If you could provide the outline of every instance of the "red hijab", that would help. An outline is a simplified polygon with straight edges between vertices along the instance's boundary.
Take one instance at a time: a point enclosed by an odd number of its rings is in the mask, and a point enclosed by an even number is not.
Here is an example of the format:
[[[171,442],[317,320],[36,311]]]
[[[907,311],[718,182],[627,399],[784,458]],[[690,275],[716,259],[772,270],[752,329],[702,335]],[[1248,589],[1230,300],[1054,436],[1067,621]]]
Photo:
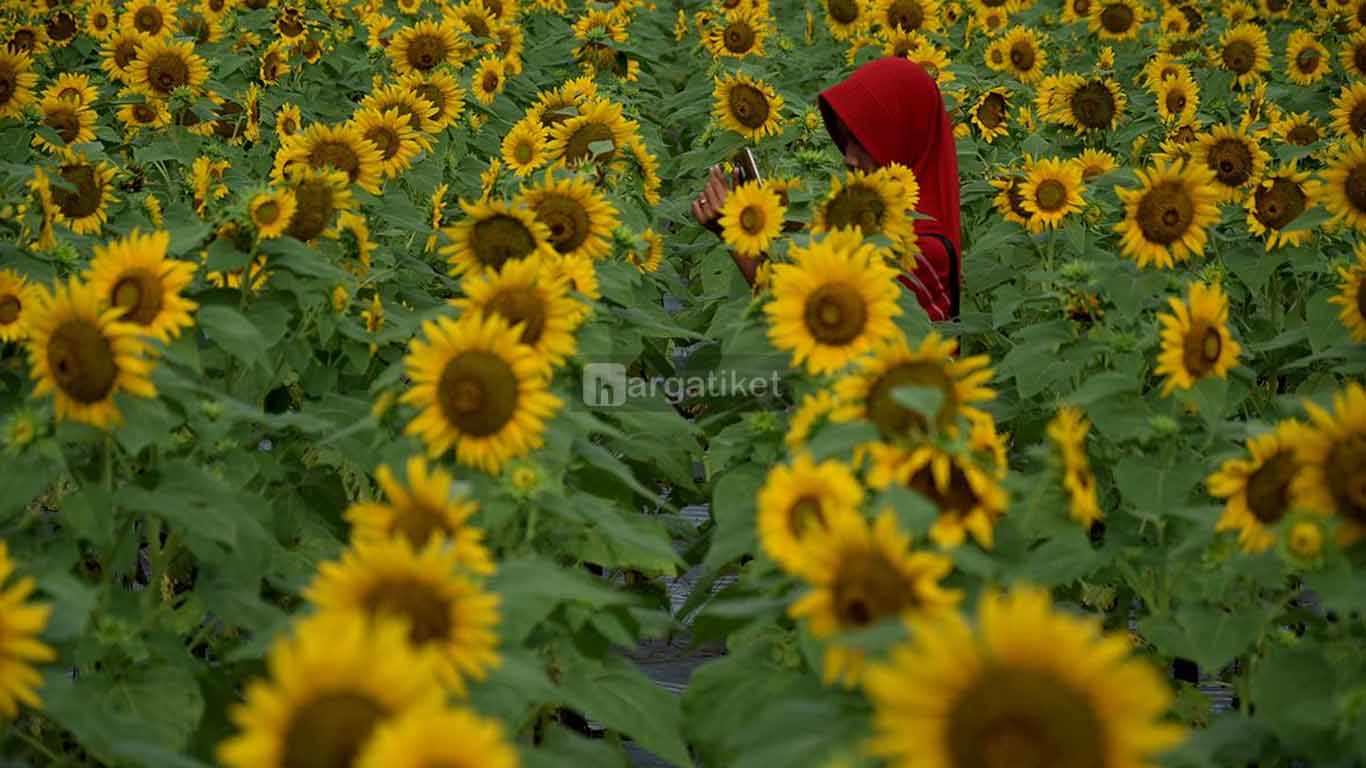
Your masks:
[[[819,105],[828,130],[843,152],[843,133],[833,126],[835,118],[842,123],[880,166],[895,162],[912,169],[920,186],[919,212],[933,218],[916,220],[913,227],[920,238],[936,234],[946,237],[961,255],[959,207],[960,186],[952,126],[936,83],[921,66],[906,59],[889,57],[869,62],[858,69],[851,76],[820,94]]]

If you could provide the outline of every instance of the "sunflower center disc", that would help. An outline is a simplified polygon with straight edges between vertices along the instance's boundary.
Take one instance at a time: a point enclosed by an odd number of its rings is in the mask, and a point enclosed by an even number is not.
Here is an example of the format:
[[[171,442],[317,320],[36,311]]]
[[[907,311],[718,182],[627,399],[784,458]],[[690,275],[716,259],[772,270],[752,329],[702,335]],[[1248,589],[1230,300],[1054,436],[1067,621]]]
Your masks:
[[[1024,198],[1021,192],[1021,180],[1017,178],[1011,180],[1011,185],[1006,191],[1009,205],[1013,213],[1022,219],[1027,220],[1033,215],[1023,207]]]
[[[833,346],[845,345],[859,337],[867,322],[867,309],[860,293],[855,287],[844,283],[833,283],[819,286],[808,298],[805,306],[804,317],[806,328],[818,343]]]
[[[7,104],[12,97],[17,85],[17,73],[5,64],[0,62],[0,105]]]
[[[945,425],[957,414],[952,382],[941,365],[929,362],[907,362],[892,368],[881,375],[872,385],[867,396],[867,417],[876,426],[883,439],[893,439],[915,431],[925,431],[927,427],[921,414],[898,403],[892,395],[897,388],[911,386],[937,388],[943,395],[943,400],[936,417],[938,424]]]
[[[499,214],[475,223],[473,230],[473,249],[475,257],[481,265],[496,269],[501,268],[508,260],[524,258],[535,250],[536,242],[532,234],[521,221],[513,217]]]
[[[155,36],[162,28],[164,21],[161,13],[156,7],[144,6],[135,13],[133,18],[134,26],[138,31]]]
[[[1134,10],[1124,3],[1115,3],[1104,6],[1100,14],[1100,21],[1103,28],[1111,34],[1123,34],[1130,30],[1135,20]]]
[[[835,229],[850,227],[858,227],[866,237],[881,232],[886,212],[886,204],[877,190],[862,184],[854,184],[844,188],[826,205],[825,212],[828,228]]]
[[[999,666],[978,671],[972,685],[953,702],[947,717],[947,747],[951,756],[947,764],[975,768],[1093,768],[1106,765],[1108,760],[1103,728],[1091,703],[1055,675],[1045,670]]]
[[[1357,72],[1366,72],[1366,44],[1356,45],[1353,51],[1353,63]]]
[[[383,160],[389,160],[397,154],[400,147],[399,137],[391,129],[385,126],[379,126],[372,129],[365,134],[365,138],[372,142],[380,151]]]
[[[937,508],[940,516],[963,517],[970,513],[978,503],[978,499],[963,471],[954,464],[950,470],[948,489],[941,491],[934,481],[932,469],[928,466],[921,468],[909,480],[908,487],[930,500]]]
[[[1300,72],[1307,75],[1314,73],[1317,69],[1321,60],[1320,55],[1316,49],[1312,48],[1306,48],[1298,53],[1295,58],[1296,65]]]
[[[1260,522],[1266,525],[1273,525],[1281,520],[1288,510],[1290,501],[1290,486],[1299,469],[1292,450],[1284,449],[1277,453],[1253,473],[1248,480],[1246,492],[1248,506],[1254,517]]]
[[[907,31],[916,31],[924,24],[925,16],[924,10],[916,0],[895,0],[887,10],[887,21],[891,27]]]
[[[163,95],[168,95],[178,87],[187,83],[190,75],[189,64],[176,53],[162,53],[155,57],[148,65],[148,82],[154,90]]]
[[[1053,179],[1049,179],[1036,186],[1036,204],[1042,211],[1056,211],[1063,207],[1067,199],[1067,190],[1062,182]]]
[[[347,173],[353,183],[359,174],[360,166],[360,161],[352,147],[348,144],[340,141],[324,141],[317,144],[309,154],[308,160],[311,167],[318,169],[330,166]]]
[[[1362,318],[1366,318],[1366,280],[1362,280],[1358,285],[1356,296],[1356,304],[1358,315]]]
[[[445,45],[440,39],[430,35],[420,35],[413,38],[409,45],[407,53],[407,60],[410,66],[417,70],[428,71],[436,67],[446,56]]]
[[[77,31],[75,20],[69,13],[61,11],[49,20],[46,27],[49,38],[60,42],[71,39]]]
[[[1362,213],[1366,213],[1366,163],[1361,163],[1351,169],[1345,181],[1344,186],[1345,195],[1356,211]]]
[[[1275,178],[1270,187],[1258,187],[1254,194],[1255,215],[1259,222],[1271,229],[1282,229],[1290,224],[1304,212],[1307,202],[1307,197],[1298,184],[1288,179]]]
[[[73,187],[71,191],[54,189],[52,198],[67,219],[79,219],[95,213],[99,208],[103,196],[101,187],[94,168],[87,164],[63,166],[59,172],[64,181]]]
[[[877,549],[841,559],[831,588],[834,611],[844,626],[865,627],[898,614],[914,604],[915,596],[894,565]]]
[[[1036,56],[1031,44],[1025,42],[1018,42],[1010,47],[1009,57],[1012,65],[1017,71],[1028,72],[1033,68]]]
[[[9,325],[14,323],[19,317],[23,306],[17,296],[7,295],[0,299],[0,325]]]
[[[1116,105],[1113,95],[1103,82],[1091,81],[1078,88],[1071,98],[1070,107],[1075,120],[1086,129],[1099,129],[1108,127],[1114,118]]]
[[[114,387],[118,372],[112,344],[96,327],[83,320],[68,320],[54,331],[47,344],[47,361],[57,385],[66,395],[83,404],[97,403],[108,396]]]
[[[508,320],[509,324],[521,323],[523,327],[521,335],[521,342],[534,347],[540,340],[546,324],[546,307],[544,301],[529,286],[502,290],[489,300],[489,309]]]
[[[739,218],[739,223],[742,230],[751,235],[756,235],[762,230],[765,218],[763,212],[754,206],[748,206],[742,210]]]
[[[280,205],[274,200],[268,200],[257,207],[254,213],[254,219],[258,226],[268,226],[276,222],[280,213]]]
[[[1288,132],[1286,136],[1287,143],[1297,146],[1307,146],[1317,142],[1320,138],[1317,130],[1313,125],[1307,124],[1297,125]]]
[[[1222,61],[1225,68],[1239,75],[1250,72],[1255,62],[1255,50],[1252,44],[1241,40],[1236,40],[1229,43],[1222,51]]]
[[[498,75],[492,71],[484,74],[481,83],[482,90],[486,93],[492,93],[497,90],[500,81]]]
[[[390,714],[382,706],[371,698],[356,693],[332,692],[323,694],[294,710],[284,734],[280,765],[290,768],[348,768],[354,764],[376,726]]]
[[[1194,202],[1185,186],[1180,181],[1168,181],[1154,186],[1139,202],[1137,213],[1138,225],[1146,240],[1161,245],[1169,245],[1181,239],[1189,228],[1194,216]]]
[[[31,53],[36,46],[37,38],[36,34],[32,30],[26,29],[22,29],[14,33],[11,38],[8,46],[13,53]]]
[[[983,100],[977,111],[977,119],[986,129],[995,129],[1004,123],[1006,111],[1008,107],[1005,97],[998,93],[993,92],[988,94]]]
[[[1183,341],[1183,364],[1192,377],[1198,379],[1208,376],[1214,369],[1219,359],[1223,344],[1221,336],[1216,328],[1196,320]]]
[[[445,526],[441,511],[418,506],[395,509],[391,525],[395,533],[401,535],[415,548],[424,547],[430,538],[437,532],[445,532],[448,536],[454,533]]]
[[[1073,0],[1072,5],[1074,11],[1078,16],[1083,17],[1089,16],[1091,5],[1091,0]]]
[[[827,9],[832,19],[838,23],[847,25],[855,21],[859,15],[859,7],[856,0],[827,0]]]
[[[1165,103],[1169,113],[1176,115],[1182,113],[1186,107],[1187,99],[1184,93],[1174,91],[1168,93]]]
[[[534,157],[534,148],[528,143],[524,141],[516,145],[514,152],[514,159],[518,164],[523,165],[530,163]]]
[[[196,43],[201,44],[208,43],[211,33],[211,29],[206,19],[202,16],[196,13],[185,19],[182,25],[182,30],[189,36],[195,39]]]
[[[730,24],[724,29],[722,37],[724,46],[729,52],[739,54],[747,52],[752,48],[755,42],[755,33],[753,29],[747,22],[737,21]]]
[[[297,203],[295,212],[289,223],[288,233],[297,239],[304,241],[310,241],[322,233],[330,221],[334,212],[333,193],[331,187],[324,181],[306,181],[296,186],[295,193]]]
[[[292,14],[286,14],[279,19],[278,26],[279,31],[285,36],[289,38],[293,38],[299,36],[304,30],[303,23]]]
[[[1253,162],[1252,154],[1244,140],[1231,138],[1218,141],[1209,149],[1207,163],[1210,170],[1214,171],[1216,177],[1221,184],[1230,187],[1240,187],[1250,179]]]
[[[110,299],[112,306],[126,309],[120,320],[148,326],[158,315],[162,309],[164,288],[159,277],[147,270],[135,270],[122,277],[112,288]]]
[[[757,88],[743,83],[739,83],[732,86],[729,95],[728,102],[731,114],[743,126],[751,130],[756,130],[765,125],[770,115],[770,106],[767,96]]]
[[[471,350],[459,354],[446,365],[437,384],[437,399],[445,418],[463,434],[475,437],[485,437],[495,434],[511,421],[516,411],[519,384],[516,374],[502,358],[490,352]]]
[[[825,527],[825,520],[819,499],[813,496],[803,496],[793,503],[788,514],[788,525],[789,531],[794,537],[799,538],[814,527]]]
[[[412,92],[419,97],[431,103],[437,110],[439,115],[444,110],[446,102],[445,96],[439,87],[431,83],[424,83],[415,87]],[[410,108],[403,113],[409,118],[408,126],[417,128],[420,122],[415,112]]]
[[[587,240],[591,226],[588,214],[581,204],[569,197],[554,194],[545,196],[536,206],[535,211],[537,218],[547,225],[551,234],[551,243],[559,253],[571,253]]]
[[[78,138],[80,126],[79,118],[73,107],[69,105],[63,105],[58,108],[44,114],[43,123],[57,133],[65,144],[70,144]]]
[[[1349,117],[1349,125],[1352,132],[1355,136],[1366,135],[1366,100],[1356,104],[1351,111]]]
[[[370,589],[364,597],[364,608],[371,614],[393,615],[406,620],[409,625],[409,640],[416,645],[422,645],[449,637],[452,628],[450,603],[434,592],[430,586],[411,580],[383,581]]]
[[[1357,523],[1366,524],[1366,434],[1357,433],[1350,435],[1333,446],[1327,458],[1325,473],[1329,489],[1339,509],[1349,518]]]

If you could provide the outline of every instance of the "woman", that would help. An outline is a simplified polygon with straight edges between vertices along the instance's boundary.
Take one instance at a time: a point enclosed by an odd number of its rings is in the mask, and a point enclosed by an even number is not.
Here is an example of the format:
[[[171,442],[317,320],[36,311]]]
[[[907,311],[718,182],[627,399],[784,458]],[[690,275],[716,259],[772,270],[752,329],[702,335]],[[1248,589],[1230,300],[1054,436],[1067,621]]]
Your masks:
[[[901,58],[884,58],[867,63],[845,80],[820,93],[819,106],[828,131],[843,155],[844,163],[850,170],[872,171],[895,162],[913,170],[921,190],[917,210],[928,217],[913,222],[921,255],[916,270],[897,279],[914,294],[932,320],[946,320],[957,316],[961,269],[961,247],[959,217],[959,182],[952,126],[936,83],[919,65]],[[713,168],[705,187],[692,206],[694,216],[703,226],[716,227],[729,187],[720,169]],[[757,262],[735,254],[735,261],[748,281],[753,282]]]

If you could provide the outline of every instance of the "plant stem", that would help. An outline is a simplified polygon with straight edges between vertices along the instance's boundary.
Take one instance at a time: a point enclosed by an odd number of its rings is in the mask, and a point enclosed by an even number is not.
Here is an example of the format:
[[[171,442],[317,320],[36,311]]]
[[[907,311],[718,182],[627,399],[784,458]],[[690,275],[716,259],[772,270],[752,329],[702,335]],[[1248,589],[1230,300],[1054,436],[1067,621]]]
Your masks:
[[[9,730],[32,749],[40,753],[48,760],[50,765],[54,765],[63,762],[62,758],[53,752],[44,744],[27,733],[22,728],[16,727]]]

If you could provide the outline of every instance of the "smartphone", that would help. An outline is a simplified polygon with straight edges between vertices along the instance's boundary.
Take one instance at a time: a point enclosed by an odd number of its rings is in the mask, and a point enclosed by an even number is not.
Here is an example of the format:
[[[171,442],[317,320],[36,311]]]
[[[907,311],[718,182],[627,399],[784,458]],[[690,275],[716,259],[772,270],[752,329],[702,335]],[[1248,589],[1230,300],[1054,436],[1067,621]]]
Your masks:
[[[745,148],[733,158],[732,162],[738,173],[738,179],[740,183],[755,182],[761,184],[762,180],[755,157],[749,149]]]

